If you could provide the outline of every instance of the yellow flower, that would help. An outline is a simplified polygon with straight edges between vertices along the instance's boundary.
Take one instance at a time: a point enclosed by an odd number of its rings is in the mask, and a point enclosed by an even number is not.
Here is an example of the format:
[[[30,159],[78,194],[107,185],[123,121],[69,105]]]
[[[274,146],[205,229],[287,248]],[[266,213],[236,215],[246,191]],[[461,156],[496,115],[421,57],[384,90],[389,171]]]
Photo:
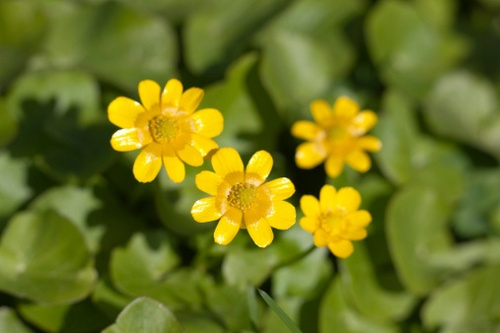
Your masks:
[[[364,239],[367,235],[365,228],[372,220],[370,213],[365,210],[358,210],[361,202],[361,198],[359,192],[350,187],[342,188],[338,191],[332,185],[324,185],[320,192],[319,201],[312,195],[303,195],[299,203],[305,216],[300,220],[300,224],[303,229],[313,234],[314,238],[314,244],[318,247],[328,246],[331,252],[338,257],[345,258],[351,255],[354,249],[351,241]]]
[[[212,196],[197,200],[190,211],[195,221],[202,223],[220,219],[214,233],[215,242],[222,245],[227,245],[233,240],[240,228],[247,229],[255,244],[262,248],[267,246],[273,241],[273,233],[271,227],[282,230],[290,228],[296,222],[296,211],[294,206],[284,200],[290,197],[295,191],[293,183],[285,177],[265,182],[272,168],[273,160],[270,154],[265,151],[258,151],[253,155],[245,169],[239,153],[234,148],[221,148],[213,156],[211,160],[212,166],[215,172],[203,171],[196,176],[196,186],[202,191]]]
[[[381,149],[381,141],[373,136],[363,135],[377,123],[377,115],[370,110],[359,111],[359,105],[354,101],[346,97],[340,97],[335,102],[332,109],[325,100],[317,100],[310,104],[310,109],[315,122],[307,121],[297,121],[292,127],[291,132],[293,136],[310,141],[298,146],[295,157],[297,165],[301,168],[312,169],[326,160],[325,166],[326,172],[330,177],[337,177],[342,171],[345,163],[357,171],[366,172],[371,166],[371,159],[365,151],[375,152]]]
[[[111,140],[112,148],[118,151],[130,151],[143,148],[134,163],[133,173],[138,182],[149,182],[155,179],[164,163],[168,176],[175,182],[182,182],[185,177],[185,169],[184,162],[194,167],[203,164],[203,157],[210,151],[219,147],[212,139],[221,133],[223,128],[223,117],[218,110],[210,108],[204,109],[194,112],[202,100],[204,92],[198,88],[190,88],[184,92],[181,82],[175,79],[170,79],[163,90],[156,82],[149,80],[140,81],[138,90],[142,105],[134,100],[124,97],[118,97],[111,102],[108,108],[108,117],[111,122],[122,129],[115,132]]]

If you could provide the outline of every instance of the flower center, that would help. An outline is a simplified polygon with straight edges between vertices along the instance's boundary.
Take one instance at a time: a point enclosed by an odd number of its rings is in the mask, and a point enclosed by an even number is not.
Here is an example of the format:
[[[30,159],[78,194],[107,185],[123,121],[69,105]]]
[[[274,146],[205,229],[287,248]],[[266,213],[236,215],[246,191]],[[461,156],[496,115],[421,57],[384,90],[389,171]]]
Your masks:
[[[227,200],[231,206],[244,210],[251,207],[255,204],[256,200],[256,189],[254,185],[248,184],[237,183],[232,187],[228,196],[227,195]]]
[[[340,156],[344,156],[351,152],[355,146],[355,139],[346,126],[337,125],[330,128],[327,132],[327,144],[329,148],[331,154],[336,154]]]
[[[152,136],[155,141],[159,143],[168,142],[172,141],[176,137],[178,133],[178,125],[176,120],[162,115],[159,115],[149,121],[149,128]]]
[[[339,212],[333,214],[331,213],[321,218],[321,228],[329,234],[333,236],[341,234],[344,230],[345,228],[344,218],[343,213]]]

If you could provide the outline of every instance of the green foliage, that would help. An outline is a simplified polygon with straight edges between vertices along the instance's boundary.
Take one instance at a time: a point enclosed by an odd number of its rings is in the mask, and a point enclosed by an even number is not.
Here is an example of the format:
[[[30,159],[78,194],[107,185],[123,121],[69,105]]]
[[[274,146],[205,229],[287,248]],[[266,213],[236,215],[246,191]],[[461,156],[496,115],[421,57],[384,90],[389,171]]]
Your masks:
[[[453,0],[206,0],[82,0],[2,0],[0,10],[0,332],[17,333],[51,332],[68,333],[186,332],[191,333],[254,332],[366,333],[426,332],[441,333],[499,332],[500,304],[500,164],[500,49],[498,41],[498,0],[463,1]],[[137,152],[117,153],[108,144],[116,127],[107,120],[107,105],[119,95],[138,100],[137,86],[142,79],[152,79],[162,85],[175,76],[188,88],[198,86],[206,92],[200,108],[217,108],[224,116],[224,132],[214,140],[222,147],[235,147],[246,161],[256,150],[267,149],[275,161],[270,178],[289,177],[297,188],[290,202],[298,208],[301,195],[318,193],[323,183],[357,188],[362,196],[362,207],[374,217],[365,240],[355,243],[355,251],[348,259],[337,259],[326,249],[314,248],[312,237],[297,224],[286,231],[274,230],[275,241],[265,249],[257,248],[243,231],[226,247],[213,244],[214,223],[196,224],[189,211],[195,201],[205,196],[195,185],[195,174],[211,167],[208,158],[201,167],[187,167],[185,182],[176,185],[162,172],[152,184],[139,184],[131,172]],[[371,132],[383,142],[382,151],[372,154],[373,167],[363,175],[347,168],[339,178],[327,179],[322,166],[312,170],[299,170],[293,160],[298,141],[290,137],[292,122],[312,119],[308,105],[317,98],[331,103],[340,95],[348,95],[378,115],[378,123]]]

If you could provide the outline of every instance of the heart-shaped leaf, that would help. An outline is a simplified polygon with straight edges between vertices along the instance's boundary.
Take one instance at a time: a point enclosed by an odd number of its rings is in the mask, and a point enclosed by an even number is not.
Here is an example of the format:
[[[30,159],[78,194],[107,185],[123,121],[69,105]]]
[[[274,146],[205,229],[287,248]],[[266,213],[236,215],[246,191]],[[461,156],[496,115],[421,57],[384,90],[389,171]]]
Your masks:
[[[75,225],[53,211],[45,211],[36,213],[30,212],[20,213],[12,218],[3,234],[0,244],[0,289],[15,296],[32,300],[38,302],[52,304],[65,303],[81,299],[90,293],[96,280],[96,273],[92,265],[92,260],[82,235]]]

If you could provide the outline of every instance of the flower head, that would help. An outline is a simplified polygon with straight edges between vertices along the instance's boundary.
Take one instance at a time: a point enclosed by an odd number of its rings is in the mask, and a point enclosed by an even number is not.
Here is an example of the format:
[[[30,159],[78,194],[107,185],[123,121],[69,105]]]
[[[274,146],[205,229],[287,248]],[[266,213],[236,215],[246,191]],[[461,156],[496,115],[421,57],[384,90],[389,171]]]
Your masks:
[[[342,171],[345,163],[357,171],[366,172],[371,166],[371,159],[365,151],[375,152],[381,149],[381,141],[373,136],[364,134],[377,123],[377,116],[373,111],[365,110],[360,112],[358,103],[346,97],[340,97],[334,102],[333,109],[323,100],[316,100],[311,104],[310,109],[315,122],[307,121],[297,121],[292,127],[291,132],[293,136],[309,141],[299,145],[296,151],[295,159],[297,164],[300,168],[309,169],[315,167],[325,161],[326,174],[331,177],[337,177]]]
[[[134,163],[133,172],[136,179],[140,182],[149,182],[156,178],[163,163],[169,177],[175,182],[182,182],[185,177],[185,169],[184,162],[194,167],[203,164],[203,157],[210,151],[219,147],[212,139],[221,133],[223,128],[223,118],[219,110],[208,108],[195,112],[203,97],[204,91],[198,88],[190,88],[184,92],[181,82],[175,79],[170,79],[163,90],[155,81],[145,80],[139,83],[139,94],[142,104],[125,97],[119,97],[113,100],[108,107],[108,117],[111,122],[121,128],[112,135],[111,142],[113,149],[120,151],[130,151],[142,148]]]
[[[354,249],[351,241],[364,239],[367,235],[365,228],[371,221],[371,216],[369,212],[365,210],[358,210],[361,202],[361,198],[359,192],[350,187],[342,188],[337,191],[332,185],[324,185],[320,192],[319,201],[312,195],[303,195],[299,203],[305,216],[300,220],[300,224],[303,229],[313,234],[314,238],[314,244],[319,247],[328,246],[331,252],[338,257],[345,258],[351,255]]]
[[[265,183],[274,163],[271,156],[267,151],[258,151],[253,155],[245,169],[239,153],[234,148],[221,148],[213,156],[211,160],[214,171],[202,171],[196,177],[196,186],[202,191],[212,196],[197,200],[190,211],[195,221],[202,223],[220,219],[214,233],[215,242],[222,245],[227,245],[233,240],[240,228],[246,228],[256,245],[263,247],[269,246],[273,239],[273,233],[271,227],[282,230],[290,228],[296,222],[296,211],[294,206],[284,200],[290,197],[295,191],[293,183],[287,178],[279,178]]]

